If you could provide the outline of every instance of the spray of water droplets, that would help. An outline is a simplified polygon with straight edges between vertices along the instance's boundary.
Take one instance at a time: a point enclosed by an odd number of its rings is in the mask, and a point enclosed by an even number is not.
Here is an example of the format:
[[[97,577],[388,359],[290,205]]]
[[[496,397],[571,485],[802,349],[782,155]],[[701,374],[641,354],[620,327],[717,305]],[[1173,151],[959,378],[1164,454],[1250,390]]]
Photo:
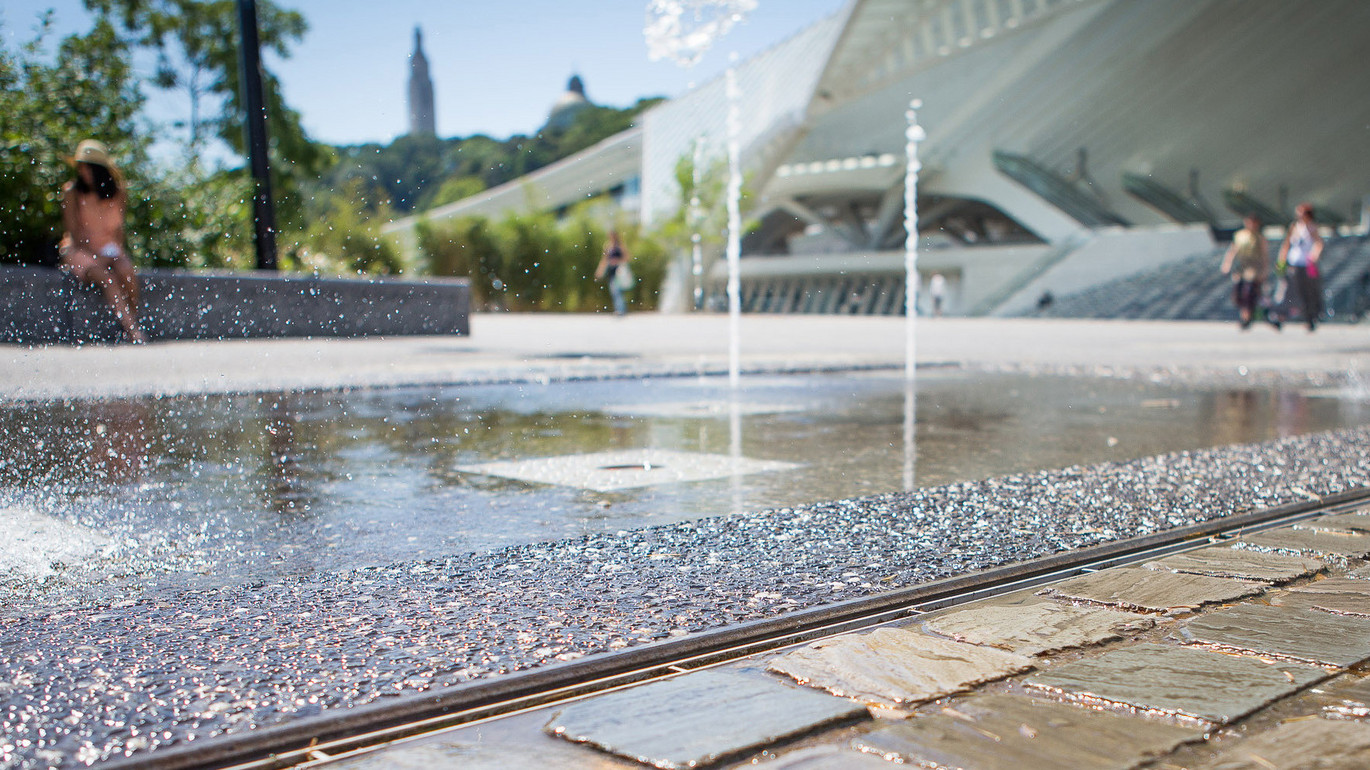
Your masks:
[[[684,67],[693,66],[712,45],[757,6],[757,0],[650,0],[647,6],[644,32],[650,61],[669,59]]]

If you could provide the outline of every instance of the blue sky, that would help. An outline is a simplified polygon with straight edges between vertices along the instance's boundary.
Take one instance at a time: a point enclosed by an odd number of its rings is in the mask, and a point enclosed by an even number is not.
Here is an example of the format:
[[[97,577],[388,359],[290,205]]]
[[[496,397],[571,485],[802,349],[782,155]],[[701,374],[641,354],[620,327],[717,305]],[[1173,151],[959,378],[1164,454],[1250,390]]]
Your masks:
[[[444,137],[483,133],[499,137],[536,130],[572,73],[580,73],[592,102],[625,107],[645,95],[675,95],[721,74],[732,50],[745,57],[760,52],[843,7],[846,0],[759,0],[757,9],[690,70],[665,61],[649,62],[643,34],[646,0],[400,0],[384,3],[332,0],[282,0],[282,5],[302,12],[311,29],[289,60],[268,62],[283,81],[288,102],[301,112],[306,128],[314,138],[331,143],[387,142],[407,129],[405,91],[414,25],[421,25],[435,86],[438,133]],[[51,7],[58,33],[85,30],[90,22],[79,0],[6,0],[0,15],[0,32],[8,48],[30,38],[40,12]],[[154,93],[149,113],[167,121],[187,113],[184,95]]]

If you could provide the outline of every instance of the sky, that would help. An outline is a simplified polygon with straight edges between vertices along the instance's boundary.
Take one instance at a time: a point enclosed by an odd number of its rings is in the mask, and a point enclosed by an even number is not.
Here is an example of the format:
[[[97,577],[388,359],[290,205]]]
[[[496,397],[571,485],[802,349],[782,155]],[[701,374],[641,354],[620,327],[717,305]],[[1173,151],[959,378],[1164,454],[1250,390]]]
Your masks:
[[[280,0],[280,5],[302,12],[311,28],[287,61],[268,56],[267,65],[282,81],[287,102],[298,111],[311,138],[333,144],[386,143],[407,130],[406,88],[415,27],[421,25],[435,91],[437,132],[445,138],[483,133],[498,138],[537,131],[572,74],[580,74],[592,103],[628,107],[642,96],[675,96],[722,74],[733,51],[745,60],[843,8],[847,0],[763,0],[691,69],[666,61],[649,61],[643,33],[647,0],[394,0],[385,4],[352,0]],[[87,30],[90,22],[80,0],[6,0],[0,11],[0,35],[9,49],[31,38],[40,13],[52,8],[57,35]],[[149,87],[149,115],[167,122],[188,115],[188,102],[182,93],[156,92]],[[138,67],[150,73],[151,58]]]

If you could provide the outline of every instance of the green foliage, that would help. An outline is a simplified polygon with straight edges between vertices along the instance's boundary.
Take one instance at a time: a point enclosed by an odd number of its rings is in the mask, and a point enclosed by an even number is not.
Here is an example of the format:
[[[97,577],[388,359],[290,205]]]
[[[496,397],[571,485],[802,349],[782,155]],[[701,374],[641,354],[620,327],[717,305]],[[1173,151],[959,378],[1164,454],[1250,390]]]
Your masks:
[[[490,222],[486,218],[468,217],[445,222],[439,227],[427,221],[420,221],[416,229],[420,253],[425,256],[427,270],[435,275],[469,277],[473,304],[478,307],[489,306],[502,292],[502,283],[498,278],[501,267],[500,251]]]
[[[159,65],[152,81],[158,88],[184,88],[191,96],[191,115],[187,123],[191,133],[188,155],[198,156],[207,129],[241,157],[246,155],[239,53],[240,34],[236,0],[83,0],[101,25],[120,29],[124,48],[139,47],[157,52]],[[283,101],[279,80],[264,67],[262,73],[270,146],[273,192],[280,229],[304,227],[305,215],[302,187],[325,170],[331,157],[326,148],[308,139],[297,113]],[[284,59],[290,56],[290,46],[300,40],[308,27],[301,13],[284,10],[268,0],[258,0],[257,7],[260,46]],[[202,119],[201,102],[206,98],[214,102],[218,112]],[[240,227],[251,228],[249,218]],[[234,173],[246,175],[242,168]]]
[[[361,196],[361,181],[353,181],[341,193],[326,200],[305,229],[284,235],[279,244],[283,252],[282,262],[285,269],[331,274],[397,274],[409,271],[394,245],[380,237],[375,219],[368,218],[356,202]]]
[[[74,175],[66,160],[82,138],[98,137],[108,144],[123,172],[133,200],[147,183],[140,173],[148,141],[138,135],[136,117],[144,101],[128,64],[127,51],[109,24],[97,24],[90,34],[63,39],[53,64],[44,63],[39,55],[47,30],[47,23],[38,37],[14,52],[0,44],[0,204],[0,261],[31,262],[47,259],[61,234],[60,187]]]
[[[432,197],[428,208],[434,208],[464,199],[481,192],[486,189],[484,184],[479,177],[471,176],[459,176],[450,178],[444,182]]]
[[[439,223],[425,222],[418,227],[419,250],[433,275],[471,277],[474,305],[491,309],[590,312],[606,310],[611,306],[607,286],[593,278],[607,239],[607,228],[582,207],[559,222],[550,213],[511,214],[496,222],[480,217],[460,218]],[[633,229],[621,227],[632,268],[639,281],[630,296],[631,305],[638,309],[656,308],[658,293],[666,272],[667,250],[660,242]]]

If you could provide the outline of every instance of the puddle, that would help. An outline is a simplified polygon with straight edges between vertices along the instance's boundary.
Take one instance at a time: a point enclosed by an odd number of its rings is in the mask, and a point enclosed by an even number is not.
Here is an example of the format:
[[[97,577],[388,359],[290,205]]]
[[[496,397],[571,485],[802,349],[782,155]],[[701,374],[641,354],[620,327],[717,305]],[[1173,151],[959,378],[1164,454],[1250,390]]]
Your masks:
[[[1313,432],[1363,423],[1363,404],[1280,392],[1185,389],[1126,381],[976,374],[941,369],[919,377],[916,456],[906,456],[901,373],[745,378],[739,393],[731,393],[725,378],[681,378],[240,396],[0,406],[0,508],[14,507],[82,526],[121,546],[92,584],[166,574],[170,582],[218,584],[482,551],[517,544],[646,527],[709,516],[899,491],[911,469],[918,487]],[[570,485],[468,472],[478,465],[627,452],[593,464],[595,472],[651,478],[650,485]],[[724,458],[702,476],[669,478],[698,464],[701,457]],[[763,463],[765,473],[745,470],[746,462]],[[74,559],[106,559],[90,549]],[[664,461],[640,455],[648,451],[668,454]]]

